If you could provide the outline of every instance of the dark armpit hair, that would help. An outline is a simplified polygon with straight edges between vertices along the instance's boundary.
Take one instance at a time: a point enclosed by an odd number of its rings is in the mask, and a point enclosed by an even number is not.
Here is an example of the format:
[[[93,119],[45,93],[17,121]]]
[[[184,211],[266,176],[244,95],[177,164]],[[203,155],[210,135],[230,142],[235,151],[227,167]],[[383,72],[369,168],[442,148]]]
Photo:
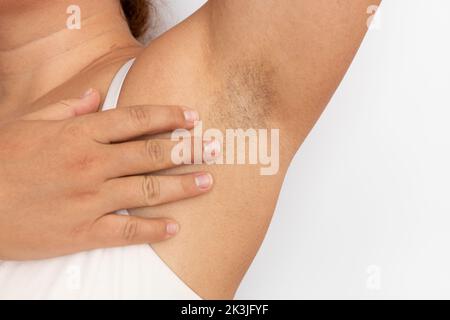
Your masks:
[[[256,128],[261,129],[268,128],[278,120],[280,99],[275,83],[276,69],[265,58],[255,59],[243,59],[243,61],[226,63],[224,68],[220,67],[213,71],[215,79],[221,79],[218,84],[213,93],[209,117],[217,128],[238,128],[245,129]]]
[[[152,6],[151,1],[147,0],[120,0],[122,7],[124,13],[131,31],[134,37],[138,39],[144,35],[149,27],[151,14],[154,8]]]

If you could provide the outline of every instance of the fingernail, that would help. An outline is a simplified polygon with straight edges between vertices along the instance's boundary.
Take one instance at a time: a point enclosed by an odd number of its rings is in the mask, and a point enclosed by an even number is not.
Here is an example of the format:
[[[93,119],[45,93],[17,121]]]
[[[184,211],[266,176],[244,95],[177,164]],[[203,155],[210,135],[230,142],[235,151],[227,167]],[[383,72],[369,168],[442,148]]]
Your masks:
[[[199,120],[199,115],[197,111],[188,110],[184,112],[185,120],[188,122],[194,122]]]
[[[213,180],[211,175],[209,173],[207,174],[202,174],[195,177],[195,182],[198,188],[202,190],[206,190],[210,188],[212,184]]]
[[[207,164],[211,164],[215,162],[219,157],[221,153],[221,145],[219,141],[215,139],[215,140],[212,141],[204,144],[203,159]]]
[[[91,87],[90,89],[89,89],[83,94],[81,98],[82,98],[82,99],[87,97],[91,95],[94,91]]]
[[[166,230],[169,235],[176,235],[179,231],[179,225],[175,223],[168,223],[166,227]]]

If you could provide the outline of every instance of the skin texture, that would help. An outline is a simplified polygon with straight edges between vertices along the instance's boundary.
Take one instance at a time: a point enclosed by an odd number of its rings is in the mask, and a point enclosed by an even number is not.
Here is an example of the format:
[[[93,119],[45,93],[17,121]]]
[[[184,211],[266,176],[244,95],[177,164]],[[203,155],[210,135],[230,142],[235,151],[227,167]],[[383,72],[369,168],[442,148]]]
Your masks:
[[[111,13],[108,19],[87,7],[99,5],[91,2],[78,1],[88,16],[96,16],[92,25],[87,24],[83,30],[84,46],[65,53],[65,62],[70,61],[70,72],[73,76],[52,73],[60,63],[58,56],[48,59],[45,68],[32,77],[23,72],[21,81],[16,77],[2,83],[5,94],[0,97],[10,107],[3,110],[5,116],[24,112],[15,108],[17,92],[29,92],[20,98],[32,103],[28,108],[35,110],[65,94],[79,92],[87,84],[97,87],[104,93],[113,74],[129,57],[137,55],[137,60],[128,77],[119,104],[125,106],[145,103],[189,105],[198,110],[206,128],[280,128],[280,170],[276,176],[263,176],[259,175],[259,166],[245,165],[226,165],[205,167],[212,171],[216,182],[214,190],[206,196],[160,207],[135,210],[133,214],[145,217],[169,216],[180,222],[181,230],[176,239],[152,246],[162,259],[193,289],[204,298],[232,298],[259,247],[270,222],[285,173],[292,158],[328,102],[351,62],[367,30],[367,7],[380,2],[372,0],[306,0],[302,1],[212,0],[190,18],[155,41],[147,48],[141,48],[131,41],[117,23],[106,22],[121,18],[111,2],[103,2],[102,12]],[[93,55],[94,46],[101,55],[103,41],[121,49],[110,51],[105,58],[83,61],[74,52],[85,50]],[[50,35],[45,38],[46,45],[58,47],[57,37]],[[102,28],[104,39],[92,37],[93,32]],[[24,54],[37,48],[23,47],[17,50]],[[3,46],[20,41],[11,37]],[[177,169],[168,173],[182,173],[187,169]],[[64,39],[80,36],[68,34]],[[38,84],[33,82],[38,78],[43,80]],[[12,63],[15,58],[6,54]]]

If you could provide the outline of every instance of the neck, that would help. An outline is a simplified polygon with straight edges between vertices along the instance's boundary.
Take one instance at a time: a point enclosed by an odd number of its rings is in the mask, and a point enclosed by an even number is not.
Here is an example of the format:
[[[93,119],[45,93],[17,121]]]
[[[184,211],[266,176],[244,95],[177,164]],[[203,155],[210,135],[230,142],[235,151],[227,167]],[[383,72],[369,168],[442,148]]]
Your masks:
[[[73,1],[69,0],[11,1],[0,1],[0,111],[30,104],[80,73],[115,58],[125,52],[138,52],[141,46],[131,35],[121,10],[119,1],[107,0],[76,0],[77,5],[80,9],[80,29],[71,29],[66,26],[71,14],[66,12]]]

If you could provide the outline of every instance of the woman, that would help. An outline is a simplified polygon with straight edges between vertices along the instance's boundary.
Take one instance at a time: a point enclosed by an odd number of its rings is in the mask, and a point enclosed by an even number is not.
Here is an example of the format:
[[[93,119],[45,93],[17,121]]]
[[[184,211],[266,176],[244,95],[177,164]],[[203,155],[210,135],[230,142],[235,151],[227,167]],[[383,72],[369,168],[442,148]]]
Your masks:
[[[129,21],[134,21],[132,11],[141,15],[145,8],[140,1],[78,1],[82,17],[80,31],[64,28],[69,1],[24,2],[3,1],[0,7],[1,71],[8,80],[3,83],[4,99],[2,104],[10,106],[3,114],[6,118],[40,109],[67,96],[79,95],[86,86],[99,88],[102,98],[119,69],[117,84],[126,77],[117,106],[151,104],[156,105],[189,105],[199,111],[204,127],[224,131],[228,129],[276,129],[280,132],[278,169],[275,175],[260,175],[260,168],[250,163],[209,167],[217,181],[214,190],[203,197],[150,208],[130,210],[131,215],[150,218],[166,216],[179,222],[181,228],[176,238],[155,245],[87,252],[50,261],[4,263],[0,275],[3,290],[17,290],[24,278],[32,289],[32,297],[68,297],[213,298],[232,298],[260,245],[271,219],[282,182],[290,161],[312,127],[345,73],[367,29],[367,7],[374,4],[372,0],[333,1],[325,0],[285,1],[230,0],[210,1],[190,18],[146,47],[142,47],[132,36],[121,11],[125,8]],[[161,180],[151,178],[148,184],[152,203],[162,198]],[[164,174],[182,174],[193,170],[189,167],[168,170]],[[73,291],[68,290],[62,265],[69,269],[71,288],[76,287]],[[153,137],[157,145],[162,145],[168,135]],[[143,24],[131,24],[136,37]],[[119,123],[108,127],[110,133],[120,129]],[[124,189],[123,198],[132,197],[127,193],[133,187]],[[81,181],[92,182],[92,176],[85,176]],[[17,110],[22,105],[29,105],[28,109]],[[235,147],[226,147],[227,153]]]
[[[89,89],[78,99],[63,100],[36,112],[28,113],[26,108],[9,108],[8,98],[3,97],[0,137],[2,171],[0,219],[0,260],[24,260],[41,259],[104,247],[112,247],[167,240],[177,234],[180,226],[172,219],[145,219],[108,213],[119,209],[155,205],[199,195],[211,189],[212,179],[209,174],[201,173],[178,176],[157,177],[160,185],[160,197],[150,203],[148,188],[149,182],[156,177],[137,175],[174,166],[170,159],[170,144],[153,139],[132,143],[118,143],[146,134],[162,132],[179,128],[191,129],[198,118],[198,112],[185,107],[139,106],[87,116],[99,109],[100,95],[96,90]],[[116,105],[120,88],[113,82],[104,103],[103,110]],[[140,16],[130,15],[129,22],[131,30],[144,27],[137,20]],[[14,294],[5,285],[1,294],[10,299]],[[125,1],[126,13],[134,9]],[[91,180],[77,179],[86,175],[90,176]],[[26,292],[26,284],[19,289]],[[102,163],[93,160],[102,158]],[[123,176],[135,175],[131,179]],[[1,52],[7,56],[10,52]],[[153,119],[150,123],[144,119]],[[8,80],[7,73],[3,80]],[[115,128],[112,133],[108,128]],[[55,279],[47,279],[49,283]]]

